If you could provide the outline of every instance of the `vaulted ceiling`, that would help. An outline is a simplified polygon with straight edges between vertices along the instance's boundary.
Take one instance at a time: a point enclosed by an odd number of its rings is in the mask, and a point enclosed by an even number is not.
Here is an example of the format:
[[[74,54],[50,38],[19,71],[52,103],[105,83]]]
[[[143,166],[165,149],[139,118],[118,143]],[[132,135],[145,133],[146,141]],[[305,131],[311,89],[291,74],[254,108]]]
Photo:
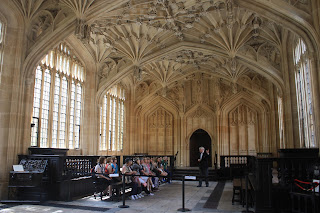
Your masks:
[[[141,81],[156,82],[164,87],[185,78],[194,72],[198,71],[227,80],[234,83],[241,84],[241,78],[253,76],[252,72],[261,79],[268,80],[278,87],[283,86],[283,73],[281,69],[282,58],[283,38],[293,31],[282,23],[278,23],[271,14],[261,12],[268,5],[284,5],[308,21],[311,17],[306,13],[311,7],[309,0],[273,0],[267,1],[237,0],[95,0],[14,0],[15,4],[19,7],[25,19],[25,23],[28,29],[28,55],[33,54],[50,35],[54,37],[54,33],[75,32],[67,34],[64,38],[77,39],[85,47],[97,65],[97,73],[99,77],[99,88],[106,88],[110,86],[110,82],[119,82],[123,80],[134,84]],[[254,10],[249,6],[245,5],[251,4],[261,4],[261,7]],[[282,9],[284,14],[286,9]]]

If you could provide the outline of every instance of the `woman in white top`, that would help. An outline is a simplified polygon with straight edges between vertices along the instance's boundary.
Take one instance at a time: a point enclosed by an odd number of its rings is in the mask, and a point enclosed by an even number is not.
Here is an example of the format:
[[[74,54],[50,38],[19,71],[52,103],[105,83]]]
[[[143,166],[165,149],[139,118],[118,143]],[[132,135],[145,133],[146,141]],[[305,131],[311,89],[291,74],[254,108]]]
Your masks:
[[[96,164],[94,171],[95,171],[95,174],[99,182],[106,185],[106,189],[103,191],[103,195],[106,195],[108,191],[108,187],[110,184],[111,179],[108,177],[104,175],[105,161],[106,161],[105,157],[103,157],[101,156],[98,160],[97,166]]]

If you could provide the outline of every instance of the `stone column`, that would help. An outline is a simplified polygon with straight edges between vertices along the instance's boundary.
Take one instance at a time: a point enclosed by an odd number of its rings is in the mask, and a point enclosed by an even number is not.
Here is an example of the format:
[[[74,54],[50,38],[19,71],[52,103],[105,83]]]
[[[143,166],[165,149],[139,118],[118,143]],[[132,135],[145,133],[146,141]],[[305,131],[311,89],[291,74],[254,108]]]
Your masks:
[[[292,103],[294,100],[295,90],[293,94],[292,92],[291,85],[292,79],[290,79],[294,76],[289,72],[293,72],[293,68],[290,63],[292,62],[292,59],[290,59],[290,55],[288,51],[288,50],[291,51],[292,49],[287,47],[289,46],[290,47],[289,43],[290,39],[288,39],[288,33],[284,33],[286,34],[282,36],[282,42],[281,49],[282,53],[281,70],[283,74],[284,83],[283,94],[283,105],[285,134],[286,142],[285,140],[286,147],[284,148],[294,148],[296,143],[295,144],[294,130],[294,126],[293,113],[294,109],[292,105]]]
[[[12,165],[17,163],[17,155],[22,153],[22,144],[24,143],[21,136],[23,126],[22,124],[24,111],[23,104],[23,88],[24,82],[21,76],[21,72],[22,44],[22,40],[23,30],[16,27],[14,18],[10,19],[10,14],[7,14],[8,20],[6,27],[5,41],[4,46],[2,70],[1,69],[0,96],[0,136],[1,140],[0,145],[0,159],[2,166],[0,174],[0,199],[6,199],[9,173],[12,169]],[[6,5],[2,5],[5,7],[0,8],[0,12],[6,13],[10,13],[10,10],[4,11]]]
[[[86,77],[83,89],[83,94],[82,115],[81,126],[80,132],[82,132],[80,141],[80,145],[82,152],[81,154],[86,155],[97,155],[99,148],[99,133],[98,129],[100,125],[99,114],[99,106],[97,100],[97,91],[98,77],[93,66],[86,66]]]

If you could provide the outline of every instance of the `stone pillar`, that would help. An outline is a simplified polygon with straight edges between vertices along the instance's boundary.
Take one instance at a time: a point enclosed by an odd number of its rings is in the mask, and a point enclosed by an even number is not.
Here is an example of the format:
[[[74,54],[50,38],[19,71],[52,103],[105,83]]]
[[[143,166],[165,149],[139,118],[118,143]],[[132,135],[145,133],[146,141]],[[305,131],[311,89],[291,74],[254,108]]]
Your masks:
[[[292,66],[289,66],[293,59],[289,59],[290,55],[287,50],[291,51],[293,49],[289,48],[288,49],[288,44],[290,39],[288,39],[288,33],[284,33],[286,34],[282,36],[282,44],[281,49],[282,53],[281,70],[283,74],[284,83],[283,94],[283,105],[285,134],[286,142],[285,140],[286,147],[284,148],[294,148],[295,146],[294,132],[293,117],[292,101],[294,101],[294,97],[295,91],[292,96],[291,89],[291,82],[292,74],[289,72],[293,72]]]
[[[21,74],[21,70],[22,46],[22,36],[25,34],[21,28],[23,24],[19,25],[17,24],[19,16],[14,16],[16,11],[9,7],[6,3],[2,3],[0,10],[0,12],[6,19],[6,33],[4,37],[4,42],[3,63],[1,68],[0,97],[0,136],[1,140],[0,145],[0,161],[2,165],[0,176],[0,199],[7,199],[7,190],[9,174],[13,164],[17,163],[17,154],[21,154],[22,150],[22,123],[24,110],[23,105],[23,88],[24,82]]]
[[[269,135],[270,133],[269,144],[270,148],[269,151],[272,152],[275,157],[277,153],[277,149],[279,142],[279,140],[277,140],[277,136],[279,135],[279,132],[277,132],[277,128],[275,127],[280,126],[275,122],[277,121],[276,117],[278,116],[277,107],[277,95],[275,95],[274,89],[274,85],[270,83],[269,86],[270,105],[270,128]]]
[[[82,126],[80,130],[83,133],[79,136],[81,137],[80,145],[82,152],[81,154],[86,155],[97,155],[99,148],[99,128],[100,124],[99,115],[99,106],[97,102],[97,91],[98,77],[96,72],[94,66],[86,66],[86,77],[84,85],[84,89],[82,111]]]

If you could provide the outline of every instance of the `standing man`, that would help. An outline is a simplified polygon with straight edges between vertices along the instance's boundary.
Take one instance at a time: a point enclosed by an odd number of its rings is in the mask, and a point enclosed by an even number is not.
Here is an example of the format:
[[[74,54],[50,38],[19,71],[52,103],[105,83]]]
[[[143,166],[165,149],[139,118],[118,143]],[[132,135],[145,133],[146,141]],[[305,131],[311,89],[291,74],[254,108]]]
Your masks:
[[[200,152],[198,160],[199,164],[200,176],[204,176],[205,177],[206,187],[210,186],[209,185],[208,178],[208,167],[209,153],[209,149],[205,151],[205,148],[203,147],[199,147],[199,152]],[[196,187],[201,187],[202,185],[202,181],[203,177],[200,177],[199,180],[199,185]]]

